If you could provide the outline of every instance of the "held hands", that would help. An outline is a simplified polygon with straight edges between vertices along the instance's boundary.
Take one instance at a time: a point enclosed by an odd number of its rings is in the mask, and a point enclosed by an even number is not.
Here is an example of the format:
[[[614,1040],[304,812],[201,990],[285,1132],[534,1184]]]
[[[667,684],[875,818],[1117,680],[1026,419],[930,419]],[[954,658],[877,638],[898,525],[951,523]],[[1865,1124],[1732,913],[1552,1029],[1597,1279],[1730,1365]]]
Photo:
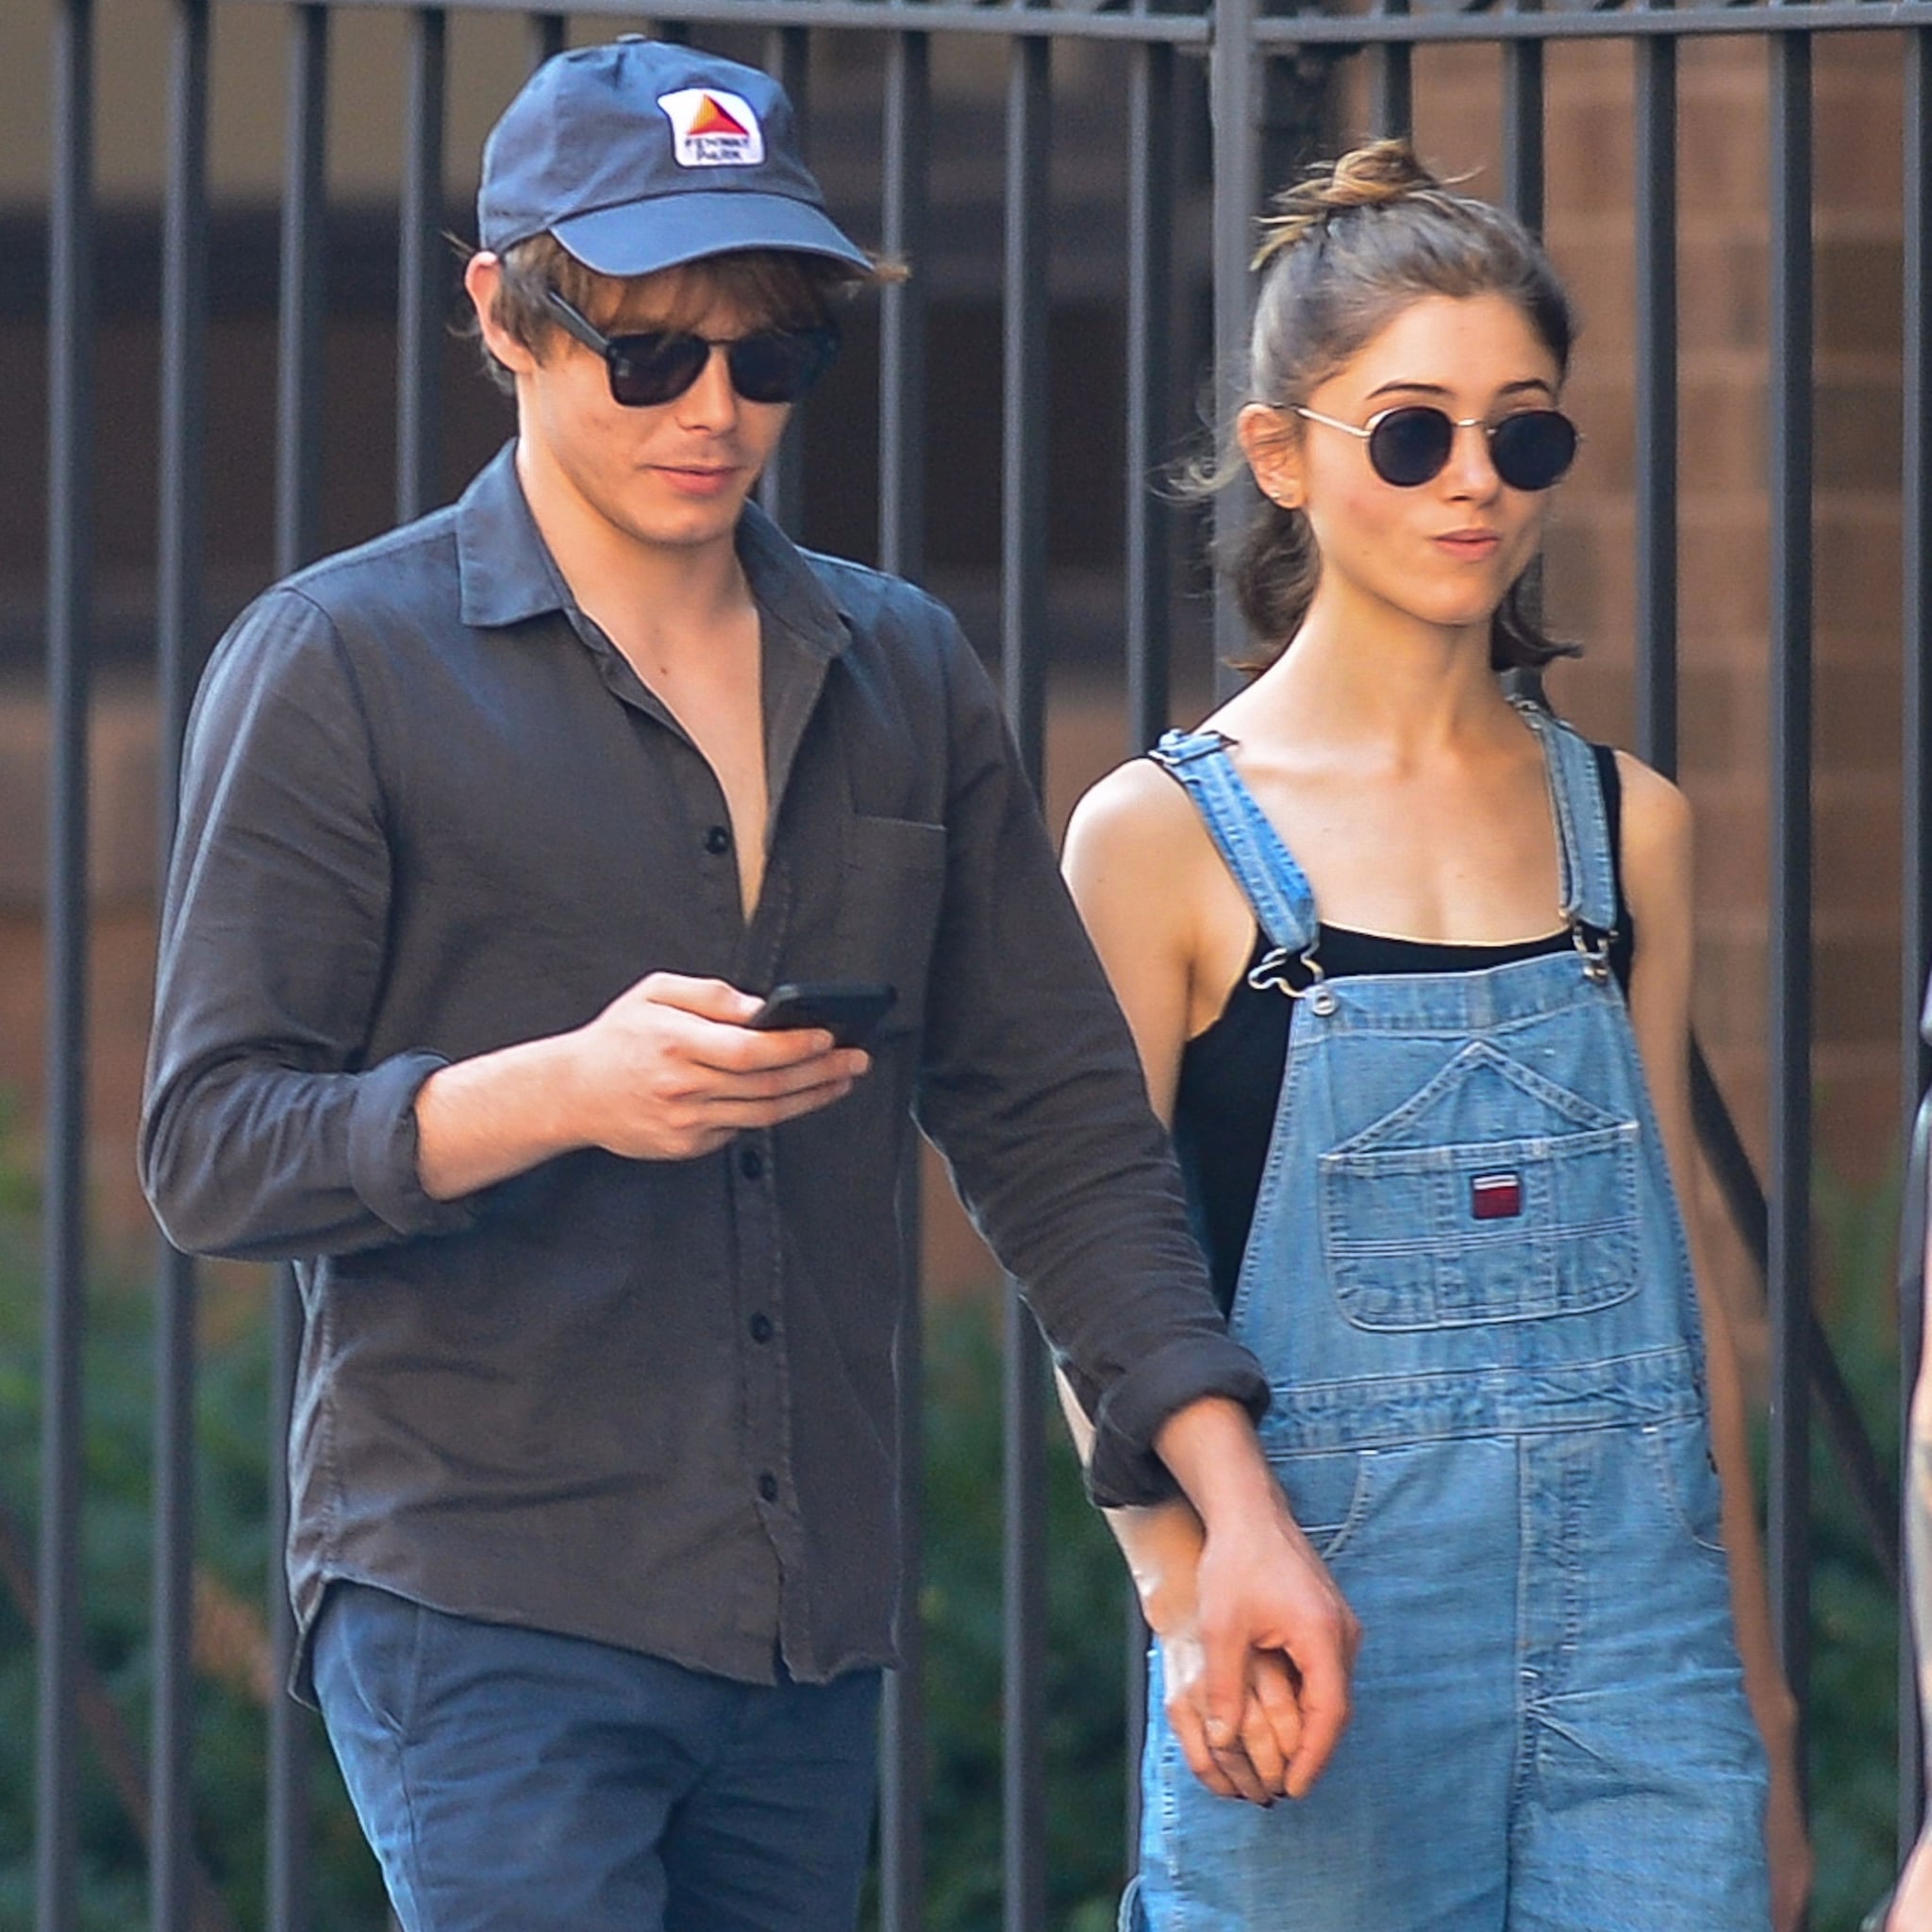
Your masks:
[[[1211,1790],[1266,1802],[1274,1795],[1303,1796],[1324,1770],[1349,1718],[1349,1680],[1360,1639],[1360,1624],[1292,1518],[1242,1408],[1225,1398],[1208,1396],[1174,1411],[1158,1432],[1155,1445],[1197,1511],[1200,1541],[1178,1566],[1160,1562],[1163,1577],[1145,1576],[1130,1551],[1151,1624],[1168,1643],[1167,1657],[1178,1667],[1168,1687],[1167,1710],[1192,1770]],[[1174,1610],[1160,1600],[1172,1581]]]
[[[1349,1682],[1361,1635],[1359,1622],[1279,1500],[1266,1520],[1241,1520],[1219,1531],[1210,1524],[1197,1574],[1203,1664],[1195,1702],[1209,1759],[1244,1797],[1240,1773],[1244,1763],[1271,1795],[1304,1796],[1323,1772],[1349,1719]]]
[[[1219,1538],[1205,1535],[1192,1512],[1173,1505],[1146,1515],[1131,1539],[1130,1556],[1147,1619],[1162,1646],[1166,1714],[1192,1771],[1213,1792],[1263,1805],[1306,1794],[1324,1769],[1348,1719],[1348,1678],[1360,1640],[1359,1625],[1327,1573],[1283,1507]]]
[[[656,973],[634,984],[574,1036],[585,1141],[625,1158],[644,1159],[687,1159],[715,1151],[741,1130],[770,1126],[831,1104],[843,1096],[871,1065],[864,1051],[835,1048],[829,1034],[817,1028],[760,1032],[745,1025],[760,1001],[721,981]]]
[[[1267,1807],[1291,1791],[1291,1773],[1305,1735],[1299,1678],[1288,1658],[1280,1653],[1255,1651],[1248,1657],[1241,1718],[1234,1741],[1211,1745],[1203,1711],[1206,1660],[1197,1623],[1161,1635],[1166,1713],[1193,1772],[1211,1791]],[[1305,1791],[1311,1777],[1292,1788],[1294,1796]]]

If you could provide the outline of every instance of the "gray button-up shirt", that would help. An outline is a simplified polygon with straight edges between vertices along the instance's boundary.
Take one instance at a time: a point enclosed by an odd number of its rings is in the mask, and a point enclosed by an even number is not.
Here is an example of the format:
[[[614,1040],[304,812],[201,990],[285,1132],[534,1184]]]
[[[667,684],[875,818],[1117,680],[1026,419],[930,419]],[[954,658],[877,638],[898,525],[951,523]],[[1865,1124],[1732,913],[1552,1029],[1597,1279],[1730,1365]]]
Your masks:
[[[752,508],[738,544],[761,619],[771,820],[761,899],[746,924],[722,789],[675,720],[573,601],[529,514],[507,450],[453,508],[298,575],[245,611],[212,659],[189,731],[178,844],[167,894],[142,1151],[144,1181],[165,1229],[186,1249],[296,1262],[308,1315],[291,1441],[291,1584],[306,1629],[331,1578],[356,1578],[454,1612],[594,1638],[742,1680],[816,1679],[891,1658],[895,1583],[893,1337],[908,1279],[893,1190],[913,1116],[941,1150],[978,1224],[1027,1291],[1098,1428],[1092,1485],[1103,1501],[1149,1500],[1167,1488],[1149,1438],[1176,1406],[1209,1392],[1265,1402],[1257,1369],[1222,1330],[1124,1028],[1074,912],[983,670],[944,609],[902,581],[800,552]],[[899,991],[869,1075],[841,1103],[694,1160],[646,1162],[579,1151],[450,1204],[428,1199],[417,1177],[413,1098],[444,1063],[577,1026],[654,970],[719,977],[758,992],[785,978],[890,980]]]

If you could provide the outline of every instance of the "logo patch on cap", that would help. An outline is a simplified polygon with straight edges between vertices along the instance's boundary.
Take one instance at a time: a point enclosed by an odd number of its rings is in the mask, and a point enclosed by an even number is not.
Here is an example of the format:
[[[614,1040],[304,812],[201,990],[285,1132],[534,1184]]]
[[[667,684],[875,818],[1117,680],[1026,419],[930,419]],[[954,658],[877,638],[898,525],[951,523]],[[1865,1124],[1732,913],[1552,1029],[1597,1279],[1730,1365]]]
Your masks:
[[[758,165],[765,159],[764,135],[755,111],[741,95],[719,89],[697,88],[682,90],[658,97],[658,104],[670,120],[674,134],[674,155],[678,164],[687,168]]]
[[[1520,1217],[1523,1212],[1523,1188],[1520,1174],[1512,1171],[1476,1175],[1471,1180],[1471,1212],[1474,1219],[1481,1221]]]

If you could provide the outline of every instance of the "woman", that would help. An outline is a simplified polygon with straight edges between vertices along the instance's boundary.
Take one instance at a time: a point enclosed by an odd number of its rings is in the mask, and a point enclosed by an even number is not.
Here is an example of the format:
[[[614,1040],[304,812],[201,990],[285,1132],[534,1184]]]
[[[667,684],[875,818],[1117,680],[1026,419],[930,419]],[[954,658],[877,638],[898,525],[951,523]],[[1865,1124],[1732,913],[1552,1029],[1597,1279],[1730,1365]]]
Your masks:
[[[1557,407],[1574,325],[1542,251],[1510,217],[1442,188],[1402,143],[1382,142],[1286,193],[1266,230],[1239,450],[1266,499],[1235,560],[1257,675],[1203,726],[1104,779],[1079,807],[1067,844],[1068,874],[1136,1034],[1156,1107],[1170,1120],[1233,1327],[1264,1360],[1275,1391],[1263,1438],[1295,1516],[1362,1622],[1352,1724],[1315,1789],[1288,1806],[1229,1802],[1279,1788],[1283,1670],[1257,1657],[1245,1741],[1193,1775],[1165,1709],[1196,1655],[1188,1581],[1199,1537],[1177,1507],[1116,1523],[1155,1629],[1142,1868],[1124,1925],[1335,1932],[1765,1932],[1796,1923],[1809,1874],[1792,1767],[1793,1708],[1773,1654],[1731,1341],[1677,1208],[1690,1166],[1686,1066],[1691,941],[1690,830],[1685,801],[1665,779],[1506,696],[1496,674],[1555,656],[1517,594],[1576,434]]]
[[[1932,1297],[1925,1293],[1932,1268],[1932,1091],[1922,1097],[1910,1145],[1904,1192],[1900,1255],[1916,1257],[1922,1325],[1920,1362],[1907,1418],[1907,1492],[1906,1500],[1907,1591],[1917,1679],[1922,1748],[1932,1765]],[[1892,1894],[1867,1916],[1867,1932],[1932,1932],[1932,1816],[1923,1821]],[[1932,980],[1928,980],[1921,1019],[1921,1035],[1932,1042]]]
[[[1908,1599],[1917,1668],[1921,1730],[1932,1717],[1932,1347],[1922,1357],[1909,1414],[1909,1491],[1907,1502]],[[1867,1925],[1889,1932],[1932,1932],[1932,1817],[1926,1818],[1909,1852],[1892,1896],[1868,1918]],[[1925,1317],[1926,1340],[1932,1342],[1932,1301],[1927,1301]],[[1924,1169],[1912,1177],[1924,1186]]]

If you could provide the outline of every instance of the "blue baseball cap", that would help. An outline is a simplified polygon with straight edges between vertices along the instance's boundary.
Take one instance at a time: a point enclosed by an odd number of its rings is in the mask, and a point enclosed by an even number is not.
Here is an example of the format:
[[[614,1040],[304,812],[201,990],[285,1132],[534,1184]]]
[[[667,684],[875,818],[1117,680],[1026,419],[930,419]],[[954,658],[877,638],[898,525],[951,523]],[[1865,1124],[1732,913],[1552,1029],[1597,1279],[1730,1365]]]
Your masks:
[[[629,36],[555,56],[539,68],[505,110],[485,143],[478,204],[479,246],[496,253],[546,231],[590,270],[615,277],[641,275],[726,251],[777,248],[822,256],[866,270],[871,260],[825,214],[823,193],[799,152],[791,103],[778,84],[763,72],[694,48]]]

